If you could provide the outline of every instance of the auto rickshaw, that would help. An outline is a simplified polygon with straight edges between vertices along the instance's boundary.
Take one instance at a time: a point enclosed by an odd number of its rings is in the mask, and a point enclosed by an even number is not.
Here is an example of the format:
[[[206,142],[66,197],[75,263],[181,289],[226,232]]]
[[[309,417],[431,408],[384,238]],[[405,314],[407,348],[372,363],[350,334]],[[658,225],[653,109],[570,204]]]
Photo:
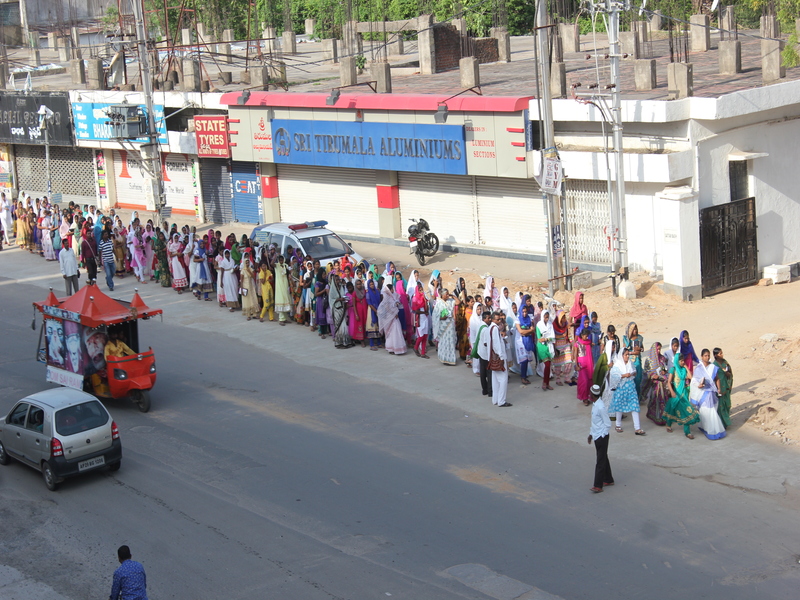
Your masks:
[[[32,303],[35,309],[32,327],[35,331],[36,310],[42,313],[43,321],[37,347],[37,360],[47,365],[47,381],[89,392],[101,398],[130,398],[144,413],[150,409],[150,394],[157,377],[155,360],[152,348],[144,352],[139,351],[138,321],[162,314],[162,310],[148,307],[136,291],[130,303],[107,296],[93,282],[67,298],[57,298],[51,289],[46,301]],[[106,347],[112,339],[122,341],[134,353],[122,357],[106,356]]]

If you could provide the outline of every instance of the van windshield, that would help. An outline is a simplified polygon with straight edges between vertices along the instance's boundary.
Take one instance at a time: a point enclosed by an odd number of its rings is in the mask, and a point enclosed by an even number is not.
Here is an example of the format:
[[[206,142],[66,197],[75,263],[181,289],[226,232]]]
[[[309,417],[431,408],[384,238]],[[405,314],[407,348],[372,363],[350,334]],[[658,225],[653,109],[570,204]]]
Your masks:
[[[56,412],[55,418],[56,430],[60,435],[69,436],[100,427],[106,424],[109,418],[108,412],[104,408],[98,401],[93,400],[62,409]]]
[[[312,258],[322,260],[340,257],[352,253],[352,249],[340,238],[336,235],[332,233],[328,233],[309,237],[299,240],[306,255],[310,255]]]

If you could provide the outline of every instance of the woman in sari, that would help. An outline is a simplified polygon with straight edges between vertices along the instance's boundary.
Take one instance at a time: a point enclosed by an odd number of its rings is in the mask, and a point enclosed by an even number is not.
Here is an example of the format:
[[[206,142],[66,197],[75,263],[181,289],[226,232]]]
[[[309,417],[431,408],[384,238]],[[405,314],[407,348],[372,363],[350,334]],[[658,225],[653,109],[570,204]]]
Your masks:
[[[328,289],[327,272],[325,268],[321,267],[317,271],[316,281],[314,289],[314,295],[316,300],[315,319],[318,326],[318,335],[324,340],[329,332],[329,326],[327,314],[328,304]]]
[[[690,339],[688,331],[685,330],[680,333],[679,340],[680,354],[684,356],[686,368],[691,377],[693,374],[694,367],[700,360],[696,354]]]
[[[458,302],[455,298],[451,297],[447,289],[441,289],[433,309],[434,331],[434,339],[438,342],[437,349],[438,358],[443,364],[452,365],[456,365],[456,346],[455,313],[457,308]]]
[[[590,338],[592,346],[592,355],[594,363],[596,364],[603,350],[602,341],[603,334],[601,325],[598,320],[598,316],[596,312],[592,312],[590,316]]]
[[[130,246],[131,250],[131,265],[134,270],[134,274],[139,282],[145,284],[149,282],[149,277],[145,277],[146,261],[145,244],[143,238],[141,227],[137,226],[132,237],[133,242]]]
[[[44,257],[47,261],[53,261],[57,260],[56,254],[53,245],[52,231],[55,229],[52,219],[50,210],[44,210],[44,216],[40,221],[39,228],[41,241],[42,253]]]
[[[719,380],[719,368],[710,362],[711,354],[708,349],[702,349],[700,360],[695,366],[690,387],[690,398],[697,407],[700,421],[700,429],[709,440],[719,440],[726,436],[725,427],[718,413],[718,396],[721,391]]]
[[[553,361],[557,385],[561,386],[565,383],[571,383],[572,378],[573,364],[569,326],[566,313],[561,310],[553,323],[552,327],[555,334],[555,345],[556,355]]]
[[[341,349],[352,347],[354,344],[349,334],[348,318],[348,300],[345,287],[337,273],[332,273],[329,277],[329,290],[328,297],[331,310],[332,323],[331,324],[335,347]]]
[[[180,241],[180,235],[176,233],[173,237],[171,242],[168,246],[168,251],[170,259],[170,264],[172,272],[172,287],[176,290],[178,294],[182,294],[183,290],[188,284],[186,272],[180,260],[182,253],[182,245]]]
[[[472,313],[468,322],[468,337],[470,348],[468,355],[470,358],[475,352],[475,347],[478,342],[478,334],[480,329],[483,324],[482,316],[483,310],[483,304],[479,301],[474,301],[472,308]],[[471,362],[473,372],[476,376],[480,376],[480,361],[473,358]]]
[[[381,334],[379,330],[378,310],[381,302],[381,293],[378,291],[375,279],[369,278],[367,281],[367,289],[366,293],[368,306],[368,315],[366,325],[366,331],[367,337],[370,341],[370,350],[377,351],[381,345],[380,340]]]
[[[661,353],[662,345],[657,342],[652,345],[645,358],[643,366],[645,377],[642,388],[642,395],[646,399],[647,407],[646,416],[657,425],[662,426],[666,423],[663,415],[665,406],[669,397],[668,374],[666,357]]]
[[[401,306],[398,316],[406,343],[410,346],[413,342],[413,335],[414,331],[409,298],[405,288],[405,282],[401,273],[397,270],[395,273],[393,289],[397,296]]]
[[[639,401],[635,385],[635,369],[631,360],[629,351],[626,347],[619,355],[611,371],[610,380],[611,386],[614,391],[613,398],[608,408],[608,413],[616,413],[616,424],[615,431],[622,434],[622,419],[623,413],[631,413],[635,430],[635,435],[642,436],[647,434],[640,428],[639,409]]]
[[[196,245],[192,259],[196,267],[195,274],[195,279],[192,285],[192,291],[199,301],[202,296],[205,301],[210,301],[208,294],[213,291],[213,281],[208,263],[208,254],[206,249],[204,240],[200,239]]]
[[[695,408],[691,403],[689,397],[689,382],[691,378],[685,366],[685,358],[680,352],[674,356],[674,363],[670,370],[669,385],[670,397],[665,405],[663,414],[666,424],[666,431],[671,434],[673,422],[683,426],[685,436],[690,439],[695,439],[690,429],[691,424],[699,422],[699,417]]]
[[[519,309],[518,319],[515,326],[517,335],[514,337],[515,351],[516,357],[520,370],[521,381],[523,385],[531,384],[527,377],[529,363],[534,359],[535,339],[536,332],[532,323],[532,319],[528,312],[528,306],[524,304]]]
[[[285,326],[287,318],[291,310],[291,295],[289,287],[289,269],[286,264],[283,256],[279,254],[278,260],[274,267],[275,281],[275,309],[278,314],[279,321],[282,326]]]
[[[171,287],[171,280],[166,239],[164,233],[160,231],[154,239],[153,244],[154,251],[158,267],[158,280],[162,287]]]
[[[116,275],[119,277],[124,277],[126,268],[125,263],[127,252],[127,245],[126,236],[123,236],[119,228],[115,228],[112,230],[114,257],[115,255],[115,263]]]
[[[731,394],[733,383],[733,375],[731,366],[724,357],[722,349],[718,348],[714,348],[713,352],[714,360],[714,364],[719,370],[719,375],[718,379],[720,396],[719,394],[717,411],[722,422],[726,430],[730,426]]]
[[[399,319],[399,313],[401,305],[398,294],[394,292],[391,280],[387,280],[384,285],[381,291],[381,301],[378,310],[378,316],[379,328],[384,337],[385,343],[385,347],[390,354],[401,355],[406,352],[406,345]]]
[[[268,314],[270,322],[274,321],[274,298],[273,275],[266,262],[262,262],[259,271],[259,281],[261,289],[261,296],[263,305],[260,315],[260,322],[264,322],[264,319]]]
[[[639,333],[637,324],[634,322],[630,322],[627,327],[625,335],[623,335],[623,346],[630,349],[630,359],[635,369],[635,377],[634,379],[638,396],[641,395],[641,388],[643,376],[642,359],[642,354],[644,350],[644,338]]]
[[[606,377],[609,371],[609,367],[608,358],[605,352],[602,352],[594,366],[593,377],[592,381],[593,385],[597,385],[604,391],[606,383]]]
[[[151,280],[155,279],[153,271],[153,267],[155,258],[155,253],[153,247],[153,243],[155,239],[155,233],[152,224],[148,221],[142,234],[142,240],[144,244],[144,250],[145,258],[143,272],[143,277],[147,280]],[[206,244],[207,250],[210,250],[210,246]]]
[[[240,262],[239,271],[240,280],[239,287],[239,292],[241,296],[241,301],[242,313],[248,321],[255,317],[259,317],[259,307],[257,297],[255,278],[253,270],[253,265],[250,257],[249,248],[243,254]]]
[[[588,316],[588,309],[584,302],[584,293],[581,291],[577,291],[574,297],[574,301],[569,313],[569,317],[570,325],[576,333],[577,338],[577,330],[581,325],[584,317]]]
[[[217,280],[217,299],[220,307],[226,306],[226,298],[223,275],[223,269],[221,268],[221,264],[225,259],[224,251],[225,252],[224,246],[220,246],[221,250],[214,259],[216,268],[215,268]]]
[[[17,205],[16,212],[17,234],[16,242],[19,247],[31,251],[32,240],[31,239],[31,232],[28,219],[28,211],[21,201]]]
[[[577,391],[577,399],[583,402],[588,407],[591,403],[589,397],[594,371],[594,364],[591,352],[591,346],[589,316],[583,316],[583,322],[576,331],[576,339],[573,348],[573,355],[575,359],[578,372]]]
[[[466,284],[464,278],[458,278],[458,282],[454,289],[454,295],[458,300],[455,318],[455,325],[457,340],[457,350],[460,357],[466,361],[470,353],[471,346],[469,338],[469,319],[471,315],[466,314],[469,310],[471,314],[471,304],[467,302],[467,297]]]
[[[366,347],[366,327],[368,312],[366,293],[362,279],[356,279],[352,291],[348,290],[349,334],[352,340],[360,342],[362,347]]]
[[[543,372],[543,379],[542,390],[551,390],[555,389],[550,386],[551,368],[551,364],[555,354],[555,332],[550,319],[550,312],[544,309],[541,314],[541,318],[539,322],[536,326],[536,346],[537,356],[540,362],[544,365]]]
[[[416,281],[416,286],[413,297],[411,307],[414,314],[414,324],[416,328],[416,341],[414,347],[415,354],[420,357],[426,359],[430,358],[427,354],[427,343],[429,326],[428,321],[428,304],[423,289],[422,282]]]
[[[220,271],[222,274],[222,283],[226,305],[231,313],[233,311],[240,306],[238,299],[238,294],[239,284],[237,276],[235,272],[236,266],[231,256],[230,250],[225,250],[223,259],[219,264]]]

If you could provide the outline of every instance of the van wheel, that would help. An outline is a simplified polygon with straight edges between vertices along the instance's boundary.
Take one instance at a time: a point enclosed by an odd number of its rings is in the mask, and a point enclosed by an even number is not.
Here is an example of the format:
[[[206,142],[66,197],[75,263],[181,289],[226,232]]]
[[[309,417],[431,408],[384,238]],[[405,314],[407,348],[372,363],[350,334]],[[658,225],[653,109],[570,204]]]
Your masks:
[[[56,491],[58,487],[58,480],[48,462],[42,462],[42,474],[46,487],[51,491]]]
[[[111,464],[109,466],[109,471],[111,472],[115,472],[119,470],[121,466],[121,460]]]
[[[9,459],[1,440],[0,442],[0,465],[7,465],[9,461]]]
[[[148,412],[151,406],[150,396],[149,391],[145,390],[134,390],[131,394],[131,398],[133,399],[134,403],[138,405],[140,411],[144,413]]]

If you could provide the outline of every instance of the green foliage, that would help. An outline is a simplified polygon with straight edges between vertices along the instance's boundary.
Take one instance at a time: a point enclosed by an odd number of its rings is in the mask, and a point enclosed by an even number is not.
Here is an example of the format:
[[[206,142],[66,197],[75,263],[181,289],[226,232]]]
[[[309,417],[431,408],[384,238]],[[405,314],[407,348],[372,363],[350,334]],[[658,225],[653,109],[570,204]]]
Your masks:
[[[360,54],[355,57],[355,64],[357,69],[362,70],[363,70],[366,65],[366,57],[362,54]]]
[[[535,25],[535,3],[531,0],[507,0],[508,26],[509,35],[527,35],[531,33]]]
[[[789,68],[800,66],[800,53],[798,53],[798,36],[796,31],[790,35],[782,54],[782,65]]]
[[[590,16],[581,16],[578,20],[579,30],[581,35],[588,35],[592,33],[592,20]],[[604,20],[601,15],[597,15],[594,24],[594,31],[598,33],[606,33],[606,25]]]
[[[119,21],[119,12],[117,6],[114,5],[110,5],[101,19],[101,23],[104,31],[108,32],[113,31],[118,27]]]

